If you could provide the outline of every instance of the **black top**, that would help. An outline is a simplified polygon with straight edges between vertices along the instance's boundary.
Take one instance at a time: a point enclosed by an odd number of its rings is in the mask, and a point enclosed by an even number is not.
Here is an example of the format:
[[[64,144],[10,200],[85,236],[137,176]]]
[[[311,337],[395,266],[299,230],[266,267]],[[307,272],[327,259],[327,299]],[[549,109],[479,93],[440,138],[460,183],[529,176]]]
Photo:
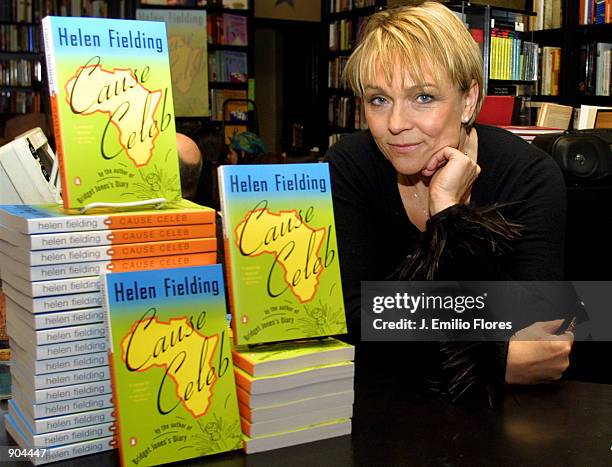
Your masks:
[[[475,261],[464,265],[465,273],[457,280],[562,280],[565,223],[565,187],[561,172],[550,156],[518,137],[500,128],[476,125],[478,137],[478,163],[482,170],[472,189],[471,205],[485,206],[501,203],[522,201],[504,209],[504,217],[525,227],[520,239],[513,242],[512,252],[496,259],[493,267],[484,271],[474,270]],[[330,164],[330,168],[342,279],[347,315],[354,330],[358,328],[360,305],[360,281],[392,279],[400,264],[419,238],[420,232],[408,219],[400,197],[395,169],[379,150],[369,131],[361,131],[344,137],[327,152],[326,159]]]

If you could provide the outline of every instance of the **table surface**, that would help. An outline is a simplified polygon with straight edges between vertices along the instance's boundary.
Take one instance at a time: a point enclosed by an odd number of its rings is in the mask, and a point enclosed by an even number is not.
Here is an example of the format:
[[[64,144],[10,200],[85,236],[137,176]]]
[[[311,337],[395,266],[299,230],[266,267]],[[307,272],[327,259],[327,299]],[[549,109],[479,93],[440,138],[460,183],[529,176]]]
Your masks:
[[[454,405],[413,392],[389,380],[372,380],[357,384],[352,435],[247,456],[240,452],[227,453],[185,462],[176,465],[237,466],[278,466],[425,465],[463,466],[496,465],[520,466],[531,465],[587,466],[612,465],[612,385],[567,381],[545,386],[517,388],[496,407]],[[52,464],[54,466],[119,465],[117,455],[114,451]],[[2,427],[0,431],[0,445],[14,444]]]

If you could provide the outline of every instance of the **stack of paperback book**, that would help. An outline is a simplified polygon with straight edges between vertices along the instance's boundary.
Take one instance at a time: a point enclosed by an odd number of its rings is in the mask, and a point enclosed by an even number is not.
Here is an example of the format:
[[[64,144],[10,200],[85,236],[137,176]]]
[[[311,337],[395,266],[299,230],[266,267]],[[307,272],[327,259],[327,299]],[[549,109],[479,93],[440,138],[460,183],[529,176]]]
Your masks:
[[[354,397],[353,385],[354,375],[354,347],[328,336],[328,338],[266,344],[252,348],[236,347],[233,352],[242,429],[245,436],[244,447],[248,454],[347,434],[351,433],[351,421]]]
[[[11,369],[13,398],[10,402],[6,428],[20,446],[27,449],[46,448],[45,455],[34,459],[38,464],[111,449],[113,410],[100,278],[99,273],[170,268],[179,265],[200,265],[216,263],[215,212],[182,200],[164,210],[126,211],[109,214],[95,213],[69,215],[60,206],[0,206],[0,270],[6,295],[7,327],[13,359]],[[126,300],[135,299],[143,291],[125,287]]]
[[[328,164],[285,164],[258,166],[248,165],[220,167],[219,180],[226,259],[227,282],[229,287],[234,342],[236,346],[234,353],[245,449],[248,453],[262,451],[348,434],[351,430],[354,365],[352,347],[327,337],[346,333],[346,324],[337,249]]]

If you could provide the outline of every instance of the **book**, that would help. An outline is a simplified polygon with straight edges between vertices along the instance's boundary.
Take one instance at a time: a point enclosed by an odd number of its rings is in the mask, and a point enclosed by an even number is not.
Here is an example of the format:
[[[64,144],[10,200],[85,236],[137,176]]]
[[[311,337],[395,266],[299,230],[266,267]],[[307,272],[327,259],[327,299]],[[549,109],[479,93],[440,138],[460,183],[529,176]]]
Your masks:
[[[223,166],[218,170],[227,269],[234,338],[237,345],[259,343],[342,334],[347,332],[338,258],[328,164],[288,164],[283,165],[249,165]]]
[[[107,261],[98,261],[78,263],[57,264],[38,266],[30,266],[19,262],[0,252],[1,268],[9,268],[17,275],[31,281],[91,276],[100,274],[104,272],[121,272],[170,268],[196,266],[215,264],[217,260],[217,253],[203,253],[184,255],[175,255]]]
[[[118,442],[122,464],[155,465],[241,448],[241,433],[227,322],[221,265],[104,275],[103,281],[109,340],[113,393],[117,415]]]
[[[107,409],[95,410],[88,412],[45,418],[36,420],[32,419],[27,419],[21,410],[22,415],[32,432],[39,434],[69,429],[72,429],[84,426],[95,425],[114,421],[113,411],[112,407]],[[9,403],[9,413],[15,410],[10,405],[18,406],[17,401],[13,400]]]
[[[232,354],[234,365],[255,377],[295,371],[318,365],[336,363],[354,360],[355,351],[354,346],[330,337],[321,339],[305,340],[264,344],[252,347],[242,346],[233,347]]]
[[[124,244],[176,240],[181,240],[210,237],[216,237],[215,223],[210,223],[195,225],[185,225],[162,227],[131,228],[110,230],[91,231],[27,235],[0,225],[0,239],[26,250],[38,250]]]
[[[233,83],[246,83],[248,79],[248,67],[247,54],[243,52],[227,51],[222,51],[222,67],[224,75],[222,81],[225,81]]]
[[[550,128],[556,128],[564,130],[568,130],[573,112],[573,107],[551,103],[543,103],[539,110],[536,126]]]
[[[301,413],[288,417],[253,423],[241,417],[241,424],[243,433],[247,436],[253,438],[298,429],[310,425],[342,419],[351,418],[353,410],[352,405],[348,405]]]
[[[8,269],[2,272],[3,280],[7,282],[18,291],[30,297],[37,297],[58,295],[75,293],[94,292],[100,290],[100,279],[96,276],[78,278],[31,282],[25,279],[15,275]]]
[[[75,214],[65,210],[59,205],[0,205],[0,224],[23,234],[79,232],[97,230],[109,230],[133,228],[178,226],[196,224],[215,224],[215,209],[201,206],[186,200],[181,200],[168,205],[163,209],[93,209],[84,214]]]
[[[271,420],[293,416],[314,411],[343,406],[351,406],[354,402],[354,390],[326,394],[316,397],[307,398],[292,402],[283,404],[276,404],[269,406],[257,407],[253,408],[241,403],[239,405],[239,411],[242,418],[252,423],[264,422]]]
[[[18,368],[17,372],[19,375],[18,379],[26,386],[32,387],[37,390],[42,389],[81,384],[96,381],[110,380],[110,371],[108,365],[105,366],[74,370],[52,374],[40,375],[35,375],[31,368],[21,362],[15,362],[12,366]]]
[[[591,129],[595,127],[595,121],[597,116],[598,110],[612,110],[612,107],[596,106],[581,104],[577,130],[585,129]]]
[[[85,455],[107,451],[113,449],[113,435],[107,437],[49,448],[38,456],[27,458],[35,465],[42,465]],[[32,445],[27,444],[27,438],[22,429],[9,413],[5,415],[5,426],[7,431],[22,449],[36,451]]]
[[[251,454],[296,445],[351,434],[351,423],[350,419],[342,419],[304,427],[291,431],[254,438],[245,437],[244,444],[244,449],[247,454]]]
[[[353,362],[343,362],[311,367],[305,369],[267,376],[254,377],[237,367],[234,369],[237,385],[252,394],[257,394],[282,391],[323,382],[337,380],[354,377],[354,366]]]
[[[354,381],[353,377],[348,377],[340,379],[311,384],[290,389],[258,394],[254,394],[239,386],[237,388],[237,392],[239,403],[252,409],[266,407],[281,404],[295,403],[304,399],[319,397],[340,392],[353,391]]]
[[[104,322],[104,316],[102,307],[67,311],[65,312],[55,312],[34,314],[19,305],[10,299],[7,299],[7,308],[8,312],[19,317],[23,322],[33,329],[47,329],[82,324],[87,324],[100,323]]]
[[[223,14],[223,33],[224,45],[244,46],[248,45],[247,22],[247,17],[242,15],[227,14]]]
[[[26,309],[32,313],[42,313],[56,311],[66,311],[74,309],[98,307],[102,306],[102,296],[100,292],[94,292],[78,294],[70,294],[46,297],[39,297],[33,298],[25,295],[15,289],[6,282],[2,288],[8,296],[21,307]]]
[[[601,128],[612,129],[612,109],[598,109],[595,117],[594,128]]]
[[[477,123],[493,125],[512,125],[512,117],[515,104],[515,96],[499,96],[487,95],[484,99],[481,110],[476,120]]]
[[[186,117],[209,116],[208,88],[207,15],[205,10],[164,9],[136,9],[136,20],[163,21],[167,28],[169,50],[175,113],[177,117]]]
[[[26,350],[21,348],[12,338],[10,341],[11,349],[21,361],[32,361],[34,366],[34,372],[36,375],[54,373],[106,365],[108,365],[108,355],[105,347],[96,352],[83,354],[60,357],[54,358],[50,360],[37,360],[34,355],[29,354]]]
[[[112,245],[114,246],[88,247],[31,251],[16,247],[0,239],[0,250],[6,255],[21,263],[32,266],[99,261],[154,257],[183,254],[210,253],[216,253],[217,242],[215,237],[208,238],[139,243]]]
[[[163,198],[170,202],[180,199],[181,193],[175,130],[173,101],[165,23],[158,22],[89,18],[45,17],[42,22],[43,35],[55,138],[60,167],[64,208],[79,208],[95,202],[121,203]]]

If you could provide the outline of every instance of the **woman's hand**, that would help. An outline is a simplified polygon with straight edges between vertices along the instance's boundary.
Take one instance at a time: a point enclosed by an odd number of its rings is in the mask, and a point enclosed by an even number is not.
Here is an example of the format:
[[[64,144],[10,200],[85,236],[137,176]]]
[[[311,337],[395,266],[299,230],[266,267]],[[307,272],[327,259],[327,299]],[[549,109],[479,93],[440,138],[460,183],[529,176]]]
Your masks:
[[[574,340],[574,335],[570,331],[560,335],[554,334],[564,321],[556,320],[554,321],[538,322],[517,332],[511,339],[509,343],[505,379],[508,384],[536,384],[550,382],[560,379],[563,373],[569,367],[569,356]]]
[[[429,188],[429,211],[432,216],[447,208],[457,204],[466,203],[469,199],[472,185],[480,173],[480,167],[468,156],[455,148],[445,147],[434,154],[422,171],[423,176],[431,177]]]

